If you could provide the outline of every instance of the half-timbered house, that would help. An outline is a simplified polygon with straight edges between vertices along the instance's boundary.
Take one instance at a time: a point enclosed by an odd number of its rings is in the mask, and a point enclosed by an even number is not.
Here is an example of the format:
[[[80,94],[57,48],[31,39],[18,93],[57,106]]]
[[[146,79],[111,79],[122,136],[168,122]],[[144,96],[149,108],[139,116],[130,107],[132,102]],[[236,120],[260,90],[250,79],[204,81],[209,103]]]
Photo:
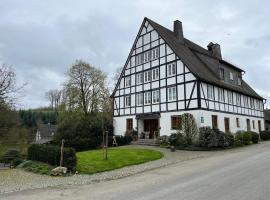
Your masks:
[[[258,132],[264,128],[263,98],[254,91],[242,78],[244,71],[240,68],[222,58],[220,45],[215,43],[210,42],[206,49],[183,37],[182,23],[176,19],[173,31],[172,31],[145,17],[143,21],[118,81],[112,95],[114,112],[114,130],[116,135],[123,135],[126,131],[137,130],[139,135],[146,138],[154,138],[160,135],[168,135],[175,130],[180,122],[180,115],[184,113],[191,113],[194,117],[198,127],[207,126],[214,127],[226,132],[235,132],[239,130],[249,130]]]

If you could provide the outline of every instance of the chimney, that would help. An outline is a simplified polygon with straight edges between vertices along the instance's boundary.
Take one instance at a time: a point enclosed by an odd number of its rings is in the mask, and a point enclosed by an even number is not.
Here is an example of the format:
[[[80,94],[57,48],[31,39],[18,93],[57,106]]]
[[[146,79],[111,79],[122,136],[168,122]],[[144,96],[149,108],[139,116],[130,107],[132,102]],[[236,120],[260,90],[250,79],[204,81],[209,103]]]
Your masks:
[[[183,33],[182,22],[178,21],[180,20],[175,20],[174,23],[174,34],[177,39],[180,43],[184,44],[184,38]]]
[[[208,51],[209,51],[211,52],[213,56],[217,57],[218,59],[222,59],[221,50],[220,45],[216,43],[215,44],[212,42],[211,42],[207,45]]]

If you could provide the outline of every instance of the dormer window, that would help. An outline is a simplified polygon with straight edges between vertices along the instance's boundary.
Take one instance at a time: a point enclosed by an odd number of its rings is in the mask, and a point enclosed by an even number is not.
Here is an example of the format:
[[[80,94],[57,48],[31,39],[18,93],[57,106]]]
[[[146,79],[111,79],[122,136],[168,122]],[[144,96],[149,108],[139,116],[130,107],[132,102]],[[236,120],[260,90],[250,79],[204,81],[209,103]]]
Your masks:
[[[230,71],[230,80],[233,81],[234,80],[233,75],[232,71],[231,73]]]
[[[241,76],[238,76],[238,85],[241,86],[242,81]]]
[[[223,81],[225,78],[224,68],[220,68],[220,77]]]

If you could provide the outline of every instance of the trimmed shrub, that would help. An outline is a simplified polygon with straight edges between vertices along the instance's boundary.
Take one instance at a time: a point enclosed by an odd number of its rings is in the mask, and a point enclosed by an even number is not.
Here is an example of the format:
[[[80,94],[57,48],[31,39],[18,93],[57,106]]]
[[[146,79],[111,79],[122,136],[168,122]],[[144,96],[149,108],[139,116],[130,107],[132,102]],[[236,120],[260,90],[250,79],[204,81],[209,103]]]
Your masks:
[[[250,131],[247,131],[243,133],[243,141],[244,145],[248,145],[252,143],[252,135]]]
[[[257,144],[259,140],[259,134],[258,134],[255,132],[251,132],[251,136],[253,137],[251,137],[252,143]]]
[[[178,133],[172,133],[169,137],[169,138],[168,140],[171,146],[185,146],[185,142],[183,138],[182,134]]]
[[[234,142],[234,136],[230,133],[225,133],[221,131],[218,129],[213,129],[209,127],[201,127],[199,130],[199,146],[209,148],[222,148],[229,147],[233,146]]]
[[[119,146],[128,145],[130,144],[132,140],[132,136],[124,136],[119,135],[115,136],[116,141],[118,145]],[[113,137],[111,135],[109,138],[108,145],[111,146],[112,146],[113,141]]]
[[[265,141],[268,140],[270,140],[270,131],[266,130],[265,131],[261,131],[260,134],[260,138]]]
[[[58,166],[60,162],[61,147],[50,145],[46,145],[34,144],[32,145],[30,145],[28,149],[28,157],[26,157],[30,160],[44,162],[54,166]],[[63,165],[69,169],[70,170],[74,171],[76,166],[76,153],[74,149],[72,148],[64,148],[63,163]]]
[[[237,131],[235,135],[235,146],[240,146],[252,144],[252,132],[250,131]]]

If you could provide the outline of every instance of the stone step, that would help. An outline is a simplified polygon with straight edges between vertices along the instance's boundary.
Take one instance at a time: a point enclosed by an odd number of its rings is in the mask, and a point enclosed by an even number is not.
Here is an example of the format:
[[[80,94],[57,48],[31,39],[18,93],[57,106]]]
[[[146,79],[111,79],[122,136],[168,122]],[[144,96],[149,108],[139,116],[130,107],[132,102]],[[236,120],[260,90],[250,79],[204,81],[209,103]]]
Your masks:
[[[152,139],[139,139],[136,141],[132,141],[132,143],[130,144],[139,145],[154,146],[159,146],[158,142],[156,140]]]

